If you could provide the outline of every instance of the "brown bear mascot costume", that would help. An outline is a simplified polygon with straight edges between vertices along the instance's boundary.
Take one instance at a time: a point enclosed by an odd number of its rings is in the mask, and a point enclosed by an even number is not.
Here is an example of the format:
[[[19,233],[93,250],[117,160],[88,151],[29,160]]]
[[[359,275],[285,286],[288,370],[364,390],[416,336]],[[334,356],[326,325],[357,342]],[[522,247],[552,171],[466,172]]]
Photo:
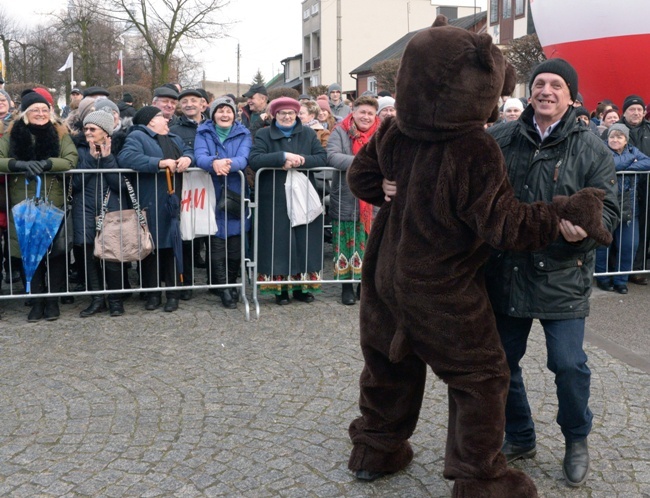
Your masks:
[[[349,466],[359,479],[370,480],[404,469],[414,456],[408,440],[415,429],[423,397],[427,364],[448,385],[449,415],[444,477],[455,480],[453,497],[536,497],[535,484],[523,472],[509,468],[500,450],[503,440],[509,372],[486,291],[482,269],[492,249],[537,250],[559,236],[559,222],[562,217],[585,229],[592,238],[607,245],[612,239],[601,222],[603,191],[587,188],[569,197],[556,197],[553,203],[522,204],[514,198],[499,146],[484,130],[484,124],[496,114],[499,97],[514,91],[515,73],[487,34],[478,35],[446,24],[446,19],[440,15],[432,27],[415,35],[405,50],[397,78],[397,117],[388,119],[356,158],[347,174],[350,189],[360,199],[382,207],[373,225],[364,258],[360,317],[361,345],[365,363],[360,380],[360,408],[362,416],[353,421],[349,430],[353,445]],[[383,179],[396,181],[397,193],[391,202],[384,202]]]

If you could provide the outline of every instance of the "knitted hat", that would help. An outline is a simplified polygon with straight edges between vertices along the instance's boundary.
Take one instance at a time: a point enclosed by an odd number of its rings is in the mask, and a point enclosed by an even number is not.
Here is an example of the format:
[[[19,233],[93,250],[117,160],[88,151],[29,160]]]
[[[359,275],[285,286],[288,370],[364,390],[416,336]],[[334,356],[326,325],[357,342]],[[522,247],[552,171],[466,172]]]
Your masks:
[[[581,93],[579,92],[578,91],[575,101],[580,103],[581,105],[584,104],[584,99]]]
[[[96,110],[108,110],[113,111],[119,114],[120,112],[118,106],[110,100],[108,99],[103,99],[95,101],[94,109]]]
[[[585,116],[588,118],[590,117],[590,114],[588,110],[584,106],[580,106],[575,109],[576,115],[576,117]]]
[[[532,92],[532,86],[536,77],[542,73],[551,73],[560,76],[566,83],[569,89],[571,100],[576,100],[578,92],[578,75],[575,69],[568,62],[563,59],[557,58],[549,59],[537,65],[532,72],[529,83],[529,88]]]
[[[378,109],[377,114],[379,114],[384,108],[391,107],[395,108],[395,99],[391,97],[387,96],[383,97],[379,97],[378,100]]]
[[[333,83],[329,85],[328,90],[328,94],[332,92],[333,91],[342,91],[342,88],[340,84],[336,83]]]
[[[166,86],[162,86],[155,89],[154,90],[154,99],[155,97],[166,98],[170,98],[178,100],[179,97],[178,92]]]
[[[520,99],[516,98],[511,98],[507,99],[503,106],[504,113],[507,109],[514,108],[521,110],[519,111],[524,111],[524,107]]]
[[[286,109],[293,110],[297,113],[300,111],[300,102],[294,98],[286,97],[280,97],[270,102],[269,108],[269,112],[274,118],[278,111]]]
[[[378,92],[377,96],[380,97],[392,97],[392,93],[386,90],[381,90],[383,91]]]
[[[83,122],[84,126],[88,124],[93,124],[105,131],[108,135],[112,135],[114,127],[113,125],[114,123],[113,115],[105,110],[99,110],[91,112],[87,115]]]
[[[331,112],[331,109],[328,100],[319,98],[316,102],[323,111],[327,111]]]
[[[237,110],[233,100],[228,97],[221,97],[216,99],[211,103],[210,108],[210,120],[213,116],[218,107],[223,106],[227,106],[231,108],[236,117],[237,115]]]
[[[640,96],[636,95],[630,95],[625,98],[622,109],[623,114],[630,106],[635,105],[641,105],[644,109],[645,111],[645,104],[643,100]]]
[[[159,114],[162,114],[162,112],[159,108],[152,106],[144,106],[137,112],[133,119],[133,124],[147,126],[153,118]]]
[[[34,92],[38,93],[46,99],[49,105],[49,106],[53,106],[54,100],[50,92],[43,88],[37,87],[39,88],[34,88]]]
[[[623,124],[621,123],[616,123],[612,125],[609,127],[607,135],[609,137],[613,131],[617,131],[623,134],[629,142],[629,128]]]
[[[34,91],[32,91],[24,94],[21,100],[20,109],[23,112],[27,110],[31,105],[39,103],[44,104],[50,107],[50,105],[46,99],[40,94]]]
[[[122,101],[126,103],[132,103],[135,101],[130,93],[124,93],[123,96]]]

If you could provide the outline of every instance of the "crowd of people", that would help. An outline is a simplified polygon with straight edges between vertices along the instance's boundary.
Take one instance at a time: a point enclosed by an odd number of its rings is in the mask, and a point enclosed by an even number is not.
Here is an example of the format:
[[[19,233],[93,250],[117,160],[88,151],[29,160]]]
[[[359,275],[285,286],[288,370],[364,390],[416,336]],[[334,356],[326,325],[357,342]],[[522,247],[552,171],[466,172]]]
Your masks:
[[[156,249],[137,263],[145,310],[176,311],[180,301],[191,299],[196,268],[208,268],[207,282],[221,286],[210,291],[218,295],[224,308],[235,309],[240,296],[237,288],[229,286],[240,278],[242,245],[250,253],[251,217],[246,213],[243,226],[238,212],[223,208],[222,198],[249,199],[254,192],[259,206],[258,261],[260,293],[274,295],[278,305],[288,305],[292,299],[309,303],[320,289],[323,265],[323,233],[326,215],[333,225],[334,259],[332,263],[336,279],[359,281],[365,243],[375,209],[353,198],[345,182],[345,172],[357,151],[369,140],[383,118],[395,114],[395,100],[386,92],[380,95],[365,94],[354,102],[343,100],[340,84],[330,85],[327,96],[281,95],[271,101],[265,85],[253,85],[240,99],[231,94],[216,97],[200,88],[184,89],[172,83],[154,89],[152,104],[136,109],[128,92],[115,102],[104,87],[72,88],[70,102],[59,112],[50,93],[44,88],[27,89],[15,103],[5,91],[0,89],[0,167],[2,187],[0,226],[3,231],[6,283],[26,282],[12,211],[13,206],[35,196],[35,177],[44,178],[44,197],[60,208],[71,206],[72,253],[48,251],[31,280],[28,321],[55,320],[60,317],[59,298],[47,294],[64,292],[69,288],[68,277],[78,284],[74,289],[89,291],[92,299],[79,315],[85,317],[107,312],[114,317],[124,314],[124,293],[109,291],[130,290],[129,264],[100,260],[95,255],[96,220],[103,208],[107,213],[134,207],[128,188],[138,193],[137,203],[144,209]],[[214,189],[216,233],[182,242],[182,266],[175,258],[171,219],[178,215],[166,208],[169,197],[166,172],[172,174],[175,196],[180,196],[184,172],[192,166],[210,173]],[[303,225],[289,225],[285,185],[290,168],[305,170],[332,166],[342,173],[331,176],[330,211]],[[361,288],[345,283],[342,292],[342,304],[355,304]],[[86,170],[130,169],[137,174],[106,172],[61,175],[75,168]],[[256,170],[270,169],[260,174],[258,186],[253,184]],[[162,287],[168,287],[163,304]],[[250,181],[241,182],[241,171]],[[308,180],[315,184],[313,173]]]

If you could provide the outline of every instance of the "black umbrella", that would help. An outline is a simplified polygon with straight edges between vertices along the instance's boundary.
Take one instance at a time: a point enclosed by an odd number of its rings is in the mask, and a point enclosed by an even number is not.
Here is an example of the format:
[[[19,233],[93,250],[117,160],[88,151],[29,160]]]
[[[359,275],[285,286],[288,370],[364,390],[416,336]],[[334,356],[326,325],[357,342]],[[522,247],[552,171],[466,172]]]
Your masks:
[[[179,197],[175,195],[175,191],[172,184],[171,172],[169,168],[166,169],[168,193],[169,195],[166,204],[166,208],[171,217],[170,233],[174,255],[178,272],[180,276],[180,282],[183,283],[183,257],[182,240],[180,228],[180,201]]]

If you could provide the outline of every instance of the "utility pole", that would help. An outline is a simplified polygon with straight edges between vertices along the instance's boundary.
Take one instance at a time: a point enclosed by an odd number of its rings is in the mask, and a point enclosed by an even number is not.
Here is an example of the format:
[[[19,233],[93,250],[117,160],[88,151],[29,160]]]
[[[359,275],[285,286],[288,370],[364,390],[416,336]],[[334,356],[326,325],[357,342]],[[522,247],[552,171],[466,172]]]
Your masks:
[[[238,41],[237,48],[237,98],[239,98],[241,94],[240,89],[240,56],[241,58],[240,49],[240,45]]]
[[[337,83],[343,86],[342,77],[342,50],[341,45],[342,45],[341,22],[341,0],[337,0]]]

